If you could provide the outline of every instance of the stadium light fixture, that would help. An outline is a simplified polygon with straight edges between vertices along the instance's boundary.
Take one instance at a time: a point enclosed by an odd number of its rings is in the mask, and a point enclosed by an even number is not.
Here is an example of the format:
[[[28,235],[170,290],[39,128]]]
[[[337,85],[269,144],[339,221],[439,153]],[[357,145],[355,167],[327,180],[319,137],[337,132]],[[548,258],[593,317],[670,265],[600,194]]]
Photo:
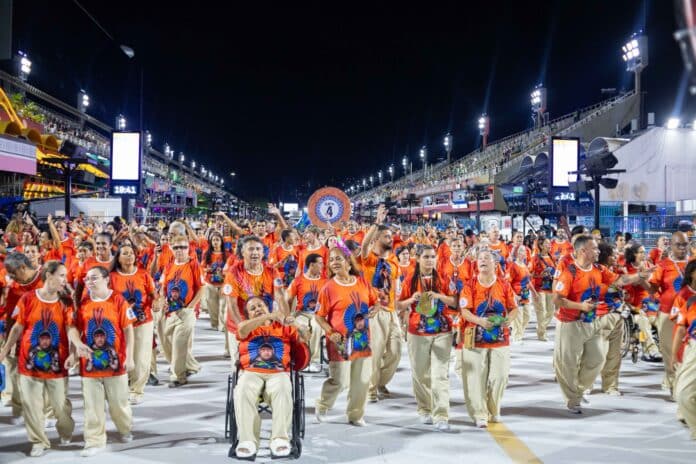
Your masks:
[[[119,114],[116,119],[116,125],[118,129],[118,130],[123,131],[126,129],[126,118],[121,114]]]
[[[233,177],[237,176],[236,175],[236,172],[232,171],[231,173],[230,171],[230,176]]]
[[[191,162],[191,166],[194,171],[196,167],[196,163],[195,160],[192,160]]]
[[[382,181],[383,174],[381,170],[379,170],[377,174],[378,176],[379,182],[381,185]]]
[[[675,117],[670,117],[672,118],[669,118],[666,125],[667,129],[675,129],[679,128],[681,124],[681,120],[680,119]]]
[[[148,131],[146,131],[146,145],[147,147],[151,147],[152,143],[152,134]]]
[[[23,82],[27,81],[32,69],[32,63],[25,52],[19,51],[18,54],[19,77]]]
[[[626,63],[626,70],[630,72],[640,71],[647,66],[648,62],[647,50],[648,52],[647,36],[643,35],[641,30],[633,35],[621,48],[623,61]]]
[[[183,152],[181,152],[179,158],[179,159],[182,164],[185,160],[185,156]]]
[[[88,95],[84,90],[80,90],[78,94],[78,108],[80,112],[85,113],[90,104],[90,99]]]

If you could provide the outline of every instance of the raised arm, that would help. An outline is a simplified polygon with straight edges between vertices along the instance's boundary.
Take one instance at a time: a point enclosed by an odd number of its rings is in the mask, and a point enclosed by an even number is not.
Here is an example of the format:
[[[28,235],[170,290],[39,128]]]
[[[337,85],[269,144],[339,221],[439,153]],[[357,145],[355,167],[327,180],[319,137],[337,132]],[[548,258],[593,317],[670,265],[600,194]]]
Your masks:
[[[381,225],[386,217],[386,209],[383,205],[379,205],[376,215],[375,223],[370,227],[363,240],[361,247],[361,256],[366,259],[369,256],[371,244],[376,234],[379,225]]]

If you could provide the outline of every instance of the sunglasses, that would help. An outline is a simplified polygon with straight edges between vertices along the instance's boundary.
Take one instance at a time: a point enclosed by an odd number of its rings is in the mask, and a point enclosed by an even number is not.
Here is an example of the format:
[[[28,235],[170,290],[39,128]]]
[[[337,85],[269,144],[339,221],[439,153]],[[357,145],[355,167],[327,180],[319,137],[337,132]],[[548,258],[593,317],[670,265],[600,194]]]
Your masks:
[[[182,245],[178,246],[173,246],[172,249],[175,250],[184,250],[188,248],[188,246]]]

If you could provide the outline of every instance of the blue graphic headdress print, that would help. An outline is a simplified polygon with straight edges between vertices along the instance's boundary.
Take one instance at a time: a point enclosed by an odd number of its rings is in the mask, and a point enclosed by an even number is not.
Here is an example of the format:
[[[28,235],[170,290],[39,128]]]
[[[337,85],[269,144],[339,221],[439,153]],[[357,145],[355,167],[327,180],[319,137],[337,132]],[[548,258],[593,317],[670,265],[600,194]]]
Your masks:
[[[253,338],[248,345],[249,359],[252,361],[257,359],[259,355],[259,350],[262,346],[267,345],[271,347],[277,360],[282,361],[284,354],[284,345],[281,339],[271,336],[262,335]]]
[[[110,320],[103,318],[103,308],[99,308],[94,310],[94,317],[89,320],[87,330],[87,345],[91,347],[94,343],[94,336],[97,331],[101,331],[105,334],[106,344],[110,346],[114,346],[115,339],[116,337],[114,328]]]
[[[589,299],[594,302],[598,302],[600,298],[601,288],[600,286],[595,284],[594,280],[590,279],[590,287],[584,290],[580,298],[580,301],[583,302]],[[592,322],[596,317],[596,310],[593,310],[589,312],[583,312],[580,319],[584,322]]]
[[[51,318],[51,311],[45,308],[42,312],[42,317],[40,321],[37,321],[33,328],[30,340],[32,347],[38,346],[40,337],[45,334],[49,335],[51,339],[51,348],[57,348],[59,343],[59,330],[57,325]]]
[[[476,311],[477,316],[485,318],[495,315],[501,316],[505,314],[505,307],[501,302],[489,296],[488,298],[477,306]],[[477,326],[477,338],[486,343],[495,343],[503,340],[504,336],[504,329],[500,326],[494,326],[490,329],[485,329],[481,326]]]

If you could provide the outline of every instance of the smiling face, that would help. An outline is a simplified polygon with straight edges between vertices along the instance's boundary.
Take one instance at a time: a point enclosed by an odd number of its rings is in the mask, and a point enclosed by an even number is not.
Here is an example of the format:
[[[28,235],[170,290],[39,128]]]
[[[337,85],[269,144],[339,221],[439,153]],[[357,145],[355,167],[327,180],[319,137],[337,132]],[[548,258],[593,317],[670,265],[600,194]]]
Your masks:
[[[336,248],[330,250],[329,257],[329,268],[334,274],[341,275],[348,273],[350,268],[350,264],[343,254],[340,249]]]
[[[119,265],[123,268],[128,269],[135,264],[135,260],[136,258],[134,250],[131,246],[123,246],[120,248],[119,261]]]
[[[269,314],[269,309],[267,305],[264,300],[258,297],[252,297],[247,301],[246,306],[246,310],[249,318],[254,318]]]
[[[245,242],[242,248],[242,256],[244,260],[245,264],[255,266],[261,263],[263,256],[263,245],[257,241],[251,240],[246,242]]]

